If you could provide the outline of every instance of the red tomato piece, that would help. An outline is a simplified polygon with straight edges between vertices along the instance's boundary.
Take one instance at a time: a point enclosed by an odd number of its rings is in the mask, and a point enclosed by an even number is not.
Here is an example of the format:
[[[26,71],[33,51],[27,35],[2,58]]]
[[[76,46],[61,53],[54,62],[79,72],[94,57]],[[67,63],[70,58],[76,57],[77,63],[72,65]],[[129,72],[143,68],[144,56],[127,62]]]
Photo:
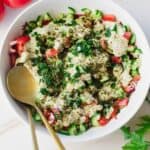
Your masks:
[[[99,121],[99,124],[102,126],[104,126],[111,120],[104,117],[101,117]]]
[[[129,99],[127,98],[123,98],[125,99],[119,99],[116,101],[116,105],[121,109],[128,105]]]
[[[136,83],[135,81],[131,81],[128,86],[124,87],[125,92],[129,94],[135,91]]]
[[[43,112],[44,116],[48,119],[50,115],[50,110],[48,109],[44,109]]]
[[[3,18],[5,13],[5,9],[4,5],[2,1],[0,1],[0,22]]]
[[[132,35],[132,33],[130,32],[125,32],[123,36],[125,38],[128,40],[130,40],[130,39]]]
[[[47,50],[45,54],[47,58],[52,57],[54,57],[58,55],[58,50],[57,50],[53,48],[48,50]]]
[[[17,43],[24,44],[30,40],[30,37],[26,35],[19,37],[16,39]]]
[[[49,124],[53,124],[55,121],[55,117],[53,113],[51,111],[48,118],[47,117],[48,121]]]
[[[110,21],[115,22],[117,20],[115,15],[109,14],[104,14],[102,18],[102,20],[106,21]]]
[[[132,80],[136,82],[138,82],[141,78],[141,76],[139,75],[135,75]]]
[[[8,6],[12,8],[19,8],[25,5],[26,4],[32,0],[4,0],[4,3]]]
[[[112,56],[111,60],[112,60],[113,63],[120,64],[122,61],[121,57],[116,56]]]
[[[18,37],[16,40],[16,47],[18,55],[21,56],[22,52],[24,51],[24,47],[25,43],[27,43],[30,39],[30,37],[28,36],[20,36],[22,37]]]
[[[111,114],[110,119],[115,118],[117,118],[117,114],[119,110],[118,106],[116,107],[115,105],[113,112]]]

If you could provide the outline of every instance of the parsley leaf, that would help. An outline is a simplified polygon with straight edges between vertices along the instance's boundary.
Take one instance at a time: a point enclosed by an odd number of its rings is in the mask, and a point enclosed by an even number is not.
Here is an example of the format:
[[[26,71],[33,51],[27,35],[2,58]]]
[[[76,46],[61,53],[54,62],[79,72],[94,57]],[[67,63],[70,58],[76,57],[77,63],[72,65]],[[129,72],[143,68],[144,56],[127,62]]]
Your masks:
[[[127,139],[128,140],[126,144],[122,147],[123,149],[124,150],[148,150],[150,147],[150,141],[146,141],[145,138],[145,134],[149,133],[150,129],[150,116],[146,115],[147,116],[144,116],[140,118],[141,122],[137,124],[137,129],[136,129],[133,131],[132,132],[130,127],[126,127],[126,126],[121,129],[123,131],[125,139]]]

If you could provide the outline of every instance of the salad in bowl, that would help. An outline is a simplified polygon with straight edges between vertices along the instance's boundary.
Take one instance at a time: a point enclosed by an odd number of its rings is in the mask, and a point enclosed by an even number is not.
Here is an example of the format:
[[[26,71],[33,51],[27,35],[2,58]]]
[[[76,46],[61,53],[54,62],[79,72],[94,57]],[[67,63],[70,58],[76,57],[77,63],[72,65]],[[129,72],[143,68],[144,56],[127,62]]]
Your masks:
[[[140,78],[140,66],[142,50],[136,45],[136,35],[128,25],[123,23],[113,14],[105,13],[98,9],[92,10],[88,8],[82,8],[80,14],[73,7],[68,7],[68,13],[61,13],[54,18],[49,12],[39,16],[34,20],[28,21],[23,27],[23,34],[15,39],[10,43],[11,47],[9,53],[10,57],[11,67],[22,65],[28,69],[34,77],[38,84],[38,90],[35,101],[38,105],[47,119],[50,125],[59,133],[67,135],[78,135],[93,127],[99,126],[102,128],[111,122],[112,119],[116,119],[121,110],[130,103],[130,95],[134,92]],[[41,121],[40,117],[36,111],[32,110],[34,119],[39,122]]]

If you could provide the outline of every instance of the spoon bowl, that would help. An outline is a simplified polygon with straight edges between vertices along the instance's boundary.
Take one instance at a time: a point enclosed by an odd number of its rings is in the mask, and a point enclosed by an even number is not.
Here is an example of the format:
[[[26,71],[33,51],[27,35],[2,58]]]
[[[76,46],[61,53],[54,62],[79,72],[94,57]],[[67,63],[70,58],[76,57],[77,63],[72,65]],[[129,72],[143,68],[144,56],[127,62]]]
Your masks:
[[[34,107],[37,111],[41,117],[42,120],[46,127],[48,131],[51,135],[58,147],[58,150],[65,150],[65,149],[59,138],[53,129],[50,125],[47,120],[38,106],[35,102],[36,94],[38,90],[38,85],[36,81],[33,76],[27,68],[23,66],[17,66],[15,67],[14,67],[8,72],[7,77],[7,87],[10,93],[14,99],[22,103],[30,105]]]
[[[8,72],[7,79],[7,86],[10,93],[15,99],[23,103],[31,105],[34,105],[35,101],[34,101],[36,96],[37,90],[37,83],[30,72],[29,72],[27,68],[23,66],[17,66],[13,68]]]

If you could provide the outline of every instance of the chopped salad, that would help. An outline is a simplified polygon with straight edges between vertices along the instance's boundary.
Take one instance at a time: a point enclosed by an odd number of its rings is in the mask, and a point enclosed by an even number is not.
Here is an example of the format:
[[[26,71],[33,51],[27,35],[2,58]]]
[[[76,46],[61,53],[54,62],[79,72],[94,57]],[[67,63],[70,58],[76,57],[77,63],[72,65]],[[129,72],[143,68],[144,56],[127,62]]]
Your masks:
[[[11,42],[10,56],[11,66],[20,65],[24,65],[33,75],[39,86],[36,101],[49,123],[57,132],[68,135],[77,135],[82,133],[95,126],[106,126],[114,117],[115,119],[117,115],[129,102],[129,96],[134,91],[137,84],[140,79],[140,74],[139,70],[140,66],[140,57],[142,50],[136,46],[136,36],[128,25],[123,24],[114,14],[106,14],[99,10],[91,10],[87,8],[81,9],[81,13],[77,13],[75,9],[69,6],[67,13],[60,14],[56,17],[52,17],[48,12],[40,16],[35,20],[30,21],[25,24],[23,30],[23,35]],[[40,121],[40,117],[34,109],[33,111],[33,117],[36,121]]]

